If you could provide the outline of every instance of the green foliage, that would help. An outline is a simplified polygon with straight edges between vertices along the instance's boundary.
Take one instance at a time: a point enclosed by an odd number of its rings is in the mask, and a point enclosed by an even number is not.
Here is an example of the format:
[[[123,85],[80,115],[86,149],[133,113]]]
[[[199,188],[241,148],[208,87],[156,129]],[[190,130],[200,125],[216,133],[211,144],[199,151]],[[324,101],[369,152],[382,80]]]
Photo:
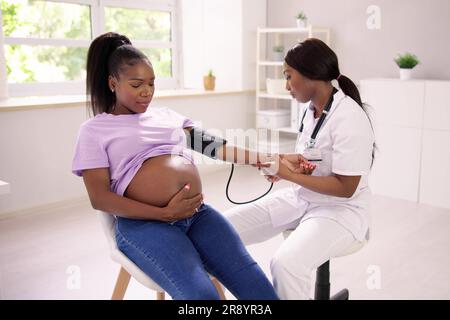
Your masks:
[[[284,46],[280,45],[276,45],[278,46],[274,46],[273,49],[274,52],[284,52]]]
[[[210,77],[214,77],[214,74],[212,69],[210,69],[208,73],[209,78]]]
[[[305,20],[307,20],[307,17],[303,11],[302,11],[298,13],[296,17],[296,19]]]
[[[3,30],[6,37],[54,39],[92,39],[90,7],[83,5],[36,0],[0,0],[3,20]],[[6,66],[9,82],[14,83],[83,80],[85,73],[87,47],[46,46],[38,45],[5,45]],[[132,39],[167,41],[171,41],[171,18],[169,13],[141,10],[107,7],[105,11],[105,23],[106,31],[114,31],[125,34]],[[171,49],[162,48],[142,49],[152,62],[157,77],[172,77],[172,54]]]
[[[91,39],[90,18],[90,12],[87,7],[64,3],[56,3],[41,1],[27,1],[1,0],[4,36],[25,38],[29,37],[44,38]],[[5,45],[6,66],[9,82],[16,83],[23,83],[40,81],[44,82],[55,81],[81,80],[85,73],[85,69],[87,48],[43,46],[13,45]],[[46,67],[50,72],[42,72]],[[59,79],[54,79],[54,75],[58,75]],[[72,13],[77,8],[76,14]]]
[[[3,32],[5,36],[10,36],[13,32],[17,28],[24,25],[25,24],[24,22],[20,22],[15,19],[15,17],[20,6],[20,4],[10,3],[6,1],[1,1],[1,7],[3,22]]]
[[[134,39],[162,41],[170,41],[171,37],[170,21],[171,21],[170,13],[164,12],[160,12],[123,8],[113,8],[107,7],[105,11],[105,21],[106,31],[113,31],[125,34],[130,38]]]
[[[418,59],[415,55],[408,53],[403,54],[405,55],[400,55],[400,53],[396,59],[394,59],[394,60],[399,67],[403,69],[411,69],[413,68],[420,63]]]
[[[172,54],[170,49],[162,48],[145,48],[140,50],[148,57],[152,64],[154,69],[155,74],[157,78],[170,77],[172,76]]]

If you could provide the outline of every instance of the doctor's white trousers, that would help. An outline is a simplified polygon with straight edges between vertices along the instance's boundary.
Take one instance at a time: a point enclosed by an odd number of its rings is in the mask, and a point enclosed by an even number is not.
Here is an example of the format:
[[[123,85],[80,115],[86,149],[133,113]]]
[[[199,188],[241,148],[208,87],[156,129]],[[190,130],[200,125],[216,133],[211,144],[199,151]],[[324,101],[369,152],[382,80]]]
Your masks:
[[[343,255],[353,246],[359,242],[348,230],[334,220],[321,217],[311,217],[300,222],[300,219],[279,227],[273,227],[267,204],[273,194],[257,202],[246,205],[235,207],[225,212],[225,216],[235,228],[246,245],[258,243],[269,239],[288,229],[296,229],[285,239],[272,258],[270,267],[274,286],[280,299],[294,300],[309,299],[311,291],[311,273],[319,266],[331,258]],[[331,210],[326,208],[320,208],[314,210]],[[288,205],[285,210],[293,210]]]

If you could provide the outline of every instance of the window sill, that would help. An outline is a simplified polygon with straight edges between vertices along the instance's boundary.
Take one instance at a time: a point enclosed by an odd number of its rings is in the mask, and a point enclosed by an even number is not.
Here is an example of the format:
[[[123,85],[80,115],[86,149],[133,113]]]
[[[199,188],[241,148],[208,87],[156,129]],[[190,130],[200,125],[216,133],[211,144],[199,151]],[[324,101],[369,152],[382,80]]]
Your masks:
[[[85,104],[86,100],[86,96],[82,95],[68,95],[66,96],[45,96],[25,97],[21,97],[4,99],[0,99],[0,112],[15,111],[20,111],[38,109],[58,108],[65,107],[78,107]],[[200,97],[225,95],[251,93],[255,91],[249,90],[223,90],[207,91],[200,89],[182,89],[178,90],[160,90],[155,93],[154,100],[173,99],[191,97]]]

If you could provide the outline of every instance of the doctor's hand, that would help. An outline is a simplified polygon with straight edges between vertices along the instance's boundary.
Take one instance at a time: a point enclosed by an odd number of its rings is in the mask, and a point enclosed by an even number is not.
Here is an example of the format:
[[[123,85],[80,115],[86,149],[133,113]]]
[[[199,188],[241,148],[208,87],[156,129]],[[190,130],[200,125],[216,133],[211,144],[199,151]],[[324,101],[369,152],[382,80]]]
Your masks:
[[[302,156],[299,154],[285,154],[283,155],[279,155],[275,158],[270,167],[262,167],[261,170],[265,175],[272,178],[267,179],[271,182],[273,181],[275,182],[279,180],[273,178],[274,177],[285,179],[286,178],[293,173],[297,174],[301,174],[310,175],[316,169],[316,165],[309,162]]]
[[[307,175],[311,175],[316,168],[316,165],[311,163],[300,154],[283,154],[279,156],[281,158],[283,163],[294,173],[304,174]]]
[[[162,220],[168,222],[172,222],[174,221],[188,218],[194,215],[203,203],[203,196],[201,193],[193,197],[189,198],[190,185],[187,184],[178,192],[173,196],[166,207],[164,207],[164,212]]]
[[[288,161],[283,159],[280,155],[276,155],[271,159],[272,161],[260,164],[257,165],[258,169],[265,177],[269,182],[277,182],[292,173],[291,169],[288,166]]]
[[[264,176],[267,181],[271,183],[275,183],[280,181],[282,179],[276,176],[270,175],[266,175]]]
[[[258,154],[257,152],[257,159],[256,163],[254,163],[250,164],[254,167],[256,167],[259,169],[263,168],[267,168],[274,164],[279,155],[274,153],[274,154],[267,153],[263,153],[259,152]]]

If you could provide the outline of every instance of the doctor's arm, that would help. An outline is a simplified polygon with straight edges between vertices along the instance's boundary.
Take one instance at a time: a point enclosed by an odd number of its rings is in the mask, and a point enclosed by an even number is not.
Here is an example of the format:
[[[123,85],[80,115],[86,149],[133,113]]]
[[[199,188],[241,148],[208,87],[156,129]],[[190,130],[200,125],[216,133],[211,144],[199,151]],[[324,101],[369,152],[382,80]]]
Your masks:
[[[289,163],[282,160],[278,162],[278,169],[277,176],[283,179],[297,184],[312,191],[326,195],[345,198],[351,198],[355,192],[362,176],[347,176],[334,174],[330,176],[312,176],[292,171],[292,167],[288,167]]]

